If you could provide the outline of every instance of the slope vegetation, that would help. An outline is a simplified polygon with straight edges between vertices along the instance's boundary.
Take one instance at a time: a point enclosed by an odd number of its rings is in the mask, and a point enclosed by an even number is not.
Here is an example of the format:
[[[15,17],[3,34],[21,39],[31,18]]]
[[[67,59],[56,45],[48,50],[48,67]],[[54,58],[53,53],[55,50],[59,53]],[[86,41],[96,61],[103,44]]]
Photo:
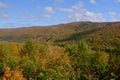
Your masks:
[[[119,27],[120,23],[119,22],[113,23],[105,22],[107,23],[101,23],[85,22],[72,22],[74,23],[63,24],[51,26],[47,26],[41,27],[43,26],[37,26],[25,28],[21,28],[9,29],[0,29],[0,40],[7,41],[15,41],[19,42],[20,41],[24,41],[29,39],[33,39],[38,41],[42,41],[46,42],[51,41],[59,42],[69,40],[78,40],[85,37],[92,37],[96,36],[99,37],[99,35],[103,35],[102,36],[115,34],[117,34],[115,35],[119,37]]]

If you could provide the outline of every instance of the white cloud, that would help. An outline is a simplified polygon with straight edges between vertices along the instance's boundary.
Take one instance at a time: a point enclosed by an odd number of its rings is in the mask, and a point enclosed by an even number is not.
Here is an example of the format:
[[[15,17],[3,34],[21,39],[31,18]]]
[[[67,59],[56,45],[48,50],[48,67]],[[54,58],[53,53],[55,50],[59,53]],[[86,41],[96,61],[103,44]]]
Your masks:
[[[65,8],[58,8],[59,11],[68,12],[73,12],[73,9]]]
[[[64,11],[71,10],[68,12],[72,13],[68,16],[69,20],[74,21],[95,21],[93,22],[105,21],[105,20],[102,13],[95,13],[91,11],[90,11],[85,8],[84,7],[83,3],[79,2],[81,3],[79,3],[75,5],[70,8],[66,9],[66,8],[62,10]]]
[[[88,20],[93,21],[97,21],[96,22],[100,21],[104,21],[103,14],[101,13],[95,13],[87,11],[86,10],[85,17],[86,15],[86,20],[90,21]],[[92,19],[93,20],[91,20],[91,19]]]
[[[44,9],[44,13],[47,14],[51,14],[55,13],[52,7],[45,7]]]
[[[120,0],[117,0],[118,3],[120,3]]]
[[[0,8],[8,8],[9,6],[7,4],[0,2]]]
[[[118,17],[116,12],[110,12],[108,13],[112,21],[117,21],[117,19]]]
[[[64,0],[47,0],[53,3],[53,5],[57,5],[60,4],[64,2]]]
[[[1,12],[0,13],[0,19],[4,19],[9,18],[9,15],[7,13]]]
[[[95,4],[97,2],[94,0],[89,0],[91,4]]]
[[[53,18],[51,17],[53,16],[46,14],[41,17],[45,18]]]
[[[31,14],[27,15],[23,14],[20,14],[19,17],[23,19],[35,19],[40,18],[40,16]]]
[[[40,19],[49,18],[47,19],[54,17],[52,15],[48,14],[37,15],[33,14],[27,14],[29,15],[23,14],[19,14],[19,18],[22,19]]]
[[[30,14],[28,14],[32,12],[29,10],[25,10],[24,13],[25,11],[24,15],[23,13],[18,15],[19,17],[17,18],[24,19],[40,19],[49,18],[47,19],[54,17],[51,15],[55,13],[52,7],[45,7],[43,13],[41,14],[33,14],[35,13]],[[39,5],[37,8],[40,9]],[[26,15],[26,13],[27,13],[27,14]]]

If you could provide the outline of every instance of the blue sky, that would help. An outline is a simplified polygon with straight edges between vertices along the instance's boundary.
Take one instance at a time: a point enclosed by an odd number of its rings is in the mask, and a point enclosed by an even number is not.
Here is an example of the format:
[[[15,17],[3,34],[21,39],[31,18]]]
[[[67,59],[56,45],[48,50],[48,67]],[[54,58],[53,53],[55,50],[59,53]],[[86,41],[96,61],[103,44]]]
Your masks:
[[[78,21],[85,21],[102,22],[107,22],[120,21],[120,0],[0,0],[0,28],[14,28],[21,27],[38,26],[54,25],[59,24],[66,23]]]

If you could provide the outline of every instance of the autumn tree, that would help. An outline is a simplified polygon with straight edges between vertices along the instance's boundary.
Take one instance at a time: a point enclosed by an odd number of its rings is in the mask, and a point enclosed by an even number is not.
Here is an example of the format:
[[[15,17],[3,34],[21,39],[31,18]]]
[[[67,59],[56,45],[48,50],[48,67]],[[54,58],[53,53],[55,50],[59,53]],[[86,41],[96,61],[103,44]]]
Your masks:
[[[90,61],[92,54],[93,51],[92,51],[84,40],[83,40],[78,43],[74,43],[66,46],[66,51],[68,52],[71,59],[71,63],[74,63],[72,64],[75,72],[76,78],[77,79],[90,79],[91,76],[90,69],[91,62]]]
[[[21,50],[21,53],[22,57],[24,55],[30,55],[30,53],[32,53],[34,49],[34,45],[33,41],[29,40],[25,42]]]
[[[11,71],[9,67],[4,67],[4,73],[2,77],[1,76],[0,80],[26,80],[23,76],[21,71],[15,70],[13,71],[12,69]]]

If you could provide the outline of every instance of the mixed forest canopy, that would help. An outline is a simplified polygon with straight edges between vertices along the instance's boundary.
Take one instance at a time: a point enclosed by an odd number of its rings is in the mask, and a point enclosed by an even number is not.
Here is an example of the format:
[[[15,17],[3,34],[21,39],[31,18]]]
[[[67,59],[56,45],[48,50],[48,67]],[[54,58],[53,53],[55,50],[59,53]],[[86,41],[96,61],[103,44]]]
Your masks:
[[[102,23],[84,22],[75,22],[71,23],[52,26],[42,27],[33,27],[27,28],[5,29],[0,29],[0,80],[108,80],[112,79],[119,80],[120,78],[120,23],[118,22],[106,22]]]

